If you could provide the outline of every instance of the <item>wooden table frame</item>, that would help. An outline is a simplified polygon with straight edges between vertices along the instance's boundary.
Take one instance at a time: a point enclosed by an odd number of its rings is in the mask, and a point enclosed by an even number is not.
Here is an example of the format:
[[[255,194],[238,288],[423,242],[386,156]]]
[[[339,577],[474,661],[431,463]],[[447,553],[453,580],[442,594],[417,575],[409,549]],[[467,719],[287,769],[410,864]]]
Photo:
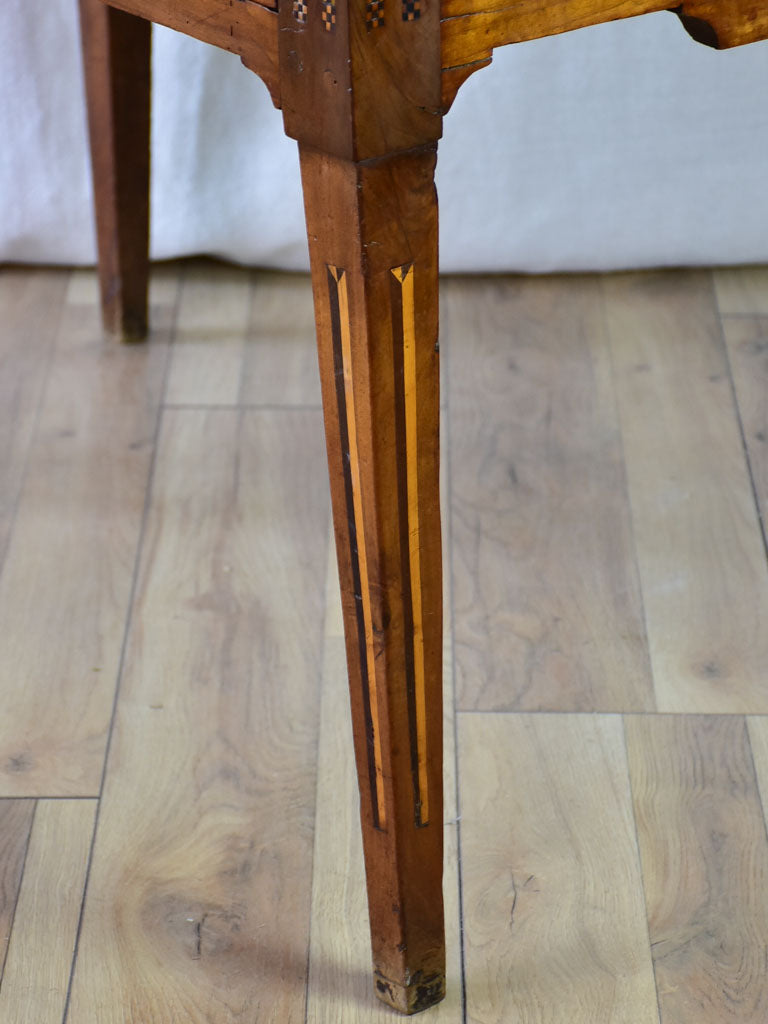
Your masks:
[[[80,0],[96,209],[104,328],[128,341],[146,334],[149,212],[150,26],[152,20],[236,53],[264,81],[299,146],[311,264],[332,500],[343,607],[370,916],[375,990],[382,1000],[409,1014],[441,1000],[446,986],[442,892],[442,592],[438,472],[438,218],[434,173],[442,120],[463,81],[491,61],[492,48],[665,8],[664,0],[353,0],[282,0],[278,6],[246,0]],[[692,37],[714,47],[728,47],[768,37],[768,7],[763,0],[685,0],[675,11]]]

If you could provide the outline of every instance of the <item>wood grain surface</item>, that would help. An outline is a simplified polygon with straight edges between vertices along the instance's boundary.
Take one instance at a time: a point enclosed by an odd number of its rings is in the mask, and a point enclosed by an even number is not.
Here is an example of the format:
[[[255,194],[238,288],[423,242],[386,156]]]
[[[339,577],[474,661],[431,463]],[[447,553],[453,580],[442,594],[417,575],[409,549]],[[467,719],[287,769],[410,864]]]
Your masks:
[[[764,685],[768,640],[764,625],[768,612],[768,586],[759,523],[733,401],[732,386],[708,274],[691,274],[676,278],[659,275],[618,275],[604,282],[607,321],[611,343],[636,544],[658,709],[662,711],[741,712],[768,711],[768,692]]]
[[[599,287],[595,279],[555,279],[530,282],[447,283],[444,294],[446,327],[442,339],[450,360],[449,425],[458,698],[460,709],[505,710],[640,710],[654,707],[620,436]]]
[[[11,932],[12,971],[0,989],[2,1022],[62,1021],[90,824],[76,829],[68,787],[98,796],[115,674],[100,692],[93,651],[118,651],[129,611],[126,583],[142,555],[66,1024],[154,1024],[301,1021],[370,1024],[390,1018],[373,1000],[354,777],[350,776],[341,615],[333,556],[327,572],[329,522],[319,412],[309,409],[311,352],[299,278],[253,272],[247,340],[229,370],[227,406],[166,405],[143,538],[135,512],[146,499],[167,340],[161,334],[145,349],[103,348],[96,333],[97,293],[93,272],[69,273],[63,309],[61,271],[0,270],[1,380],[11,394],[1,425],[20,499],[0,580],[0,690],[7,798],[0,800],[0,956]],[[554,504],[549,526],[563,556],[551,594],[576,593],[572,566],[593,581],[541,657],[583,659],[577,637],[587,620],[607,652],[624,643],[583,616],[584,602],[633,572],[643,609],[677,581],[662,632],[650,619],[651,650],[706,650],[726,666],[749,660],[758,696],[767,668],[759,631],[766,564],[762,544],[735,536],[730,504],[764,502],[765,317],[759,270],[716,272],[723,315],[718,317],[708,270],[592,279],[446,281],[441,347],[448,386],[443,431],[444,559],[455,562],[455,595],[444,575],[447,997],[431,1015],[450,1022],[539,1021],[549,1024],[761,1024],[765,1020],[767,715],[698,715],[702,693],[688,671],[666,674],[639,642],[655,688],[677,707],[675,715],[626,710],[632,801],[618,716],[572,713],[569,690],[550,686],[552,712],[459,713],[459,792],[452,762],[453,639],[468,634],[482,656],[463,683],[482,689],[484,665],[492,666],[503,701],[504,596],[526,579],[525,547],[514,547],[515,526],[536,524],[535,502]],[[579,538],[628,518],[609,567],[597,573],[554,527],[564,507]],[[494,558],[470,559],[457,499],[481,519],[485,502],[505,530],[493,532]],[[180,266],[157,267],[150,295],[170,333]],[[35,796],[51,783],[49,824],[27,850]],[[516,489],[498,467],[521,460],[510,422],[534,452]],[[743,676],[705,683],[728,708],[744,701]],[[191,359],[183,375],[190,395],[204,397],[211,362]],[[635,572],[632,553],[650,538],[660,577]],[[230,312],[208,291],[221,319],[209,321],[211,338],[227,336]],[[506,364],[505,337],[522,347],[520,383]],[[592,504],[580,503],[574,481],[600,479]],[[493,358],[482,371],[460,351],[471,346]],[[630,483],[620,500],[605,487],[623,473]],[[303,303],[296,338],[290,336],[290,305]],[[14,762],[8,757],[34,749],[37,768]],[[494,594],[479,616],[467,594]],[[123,453],[140,439],[141,473]],[[654,1012],[653,959],[662,1017]]]
[[[763,812],[763,817],[768,823],[768,718],[761,716],[750,716],[747,720],[749,739]]]
[[[304,275],[261,272],[256,274],[247,269],[209,261],[197,260],[185,262],[165,405],[218,406],[321,407],[311,286]]]
[[[0,563],[1,567],[15,514],[28,454],[33,436],[69,277],[68,271],[41,271],[8,268],[0,276],[0,308],[2,312],[2,329],[0,335],[0,434],[4,442],[0,445]]]
[[[14,920],[21,881],[25,864],[35,808],[35,800],[7,799],[0,801],[0,984],[1,986],[9,939]]]
[[[441,43],[440,0],[418,0],[418,17],[408,17],[404,5],[385,12],[382,5],[362,0],[333,3],[335,21],[327,24],[316,7],[308,6],[304,17],[293,3],[279,4],[279,37],[280,101],[286,134],[306,148],[346,160],[366,161],[436,143],[442,131],[440,47]]]
[[[246,405],[309,406],[319,408],[321,400],[311,286],[304,274],[260,273],[253,278],[250,324],[241,377],[240,402]]]
[[[571,1024],[657,1024],[658,1017],[621,720],[620,716],[463,714],[459,722],[459,757],[462,811],[461,851],[465,918],[468,1021],[489,1024],[519,1020],[531,1024],[567,1021]]]
[[[719,311],[721,315],[768,315],[768,268],[759,266],[746,267],[721,268],[714,271],[713,275]]]
[[[304,1021],[310,900],[325,549],[328,532],[328,501],[319,413],[171,410],[164,417],[129,645],[88,891],[68,1024],[86,1024],[96,1004],[101,1024],[126,1020],[164,1022]]]
[[[758,506],[763,534],[768,513],[768,316],[747,316],[726,316],[722,318],[722,326],[738,409],[739,425],[748,456],[750,476]]]
[[[247,269],[221,264],[194,262],[185,266],[181,289],[166,397],[167,404],[222,405],[235,406],[239,398],[242,365],[246,348],[251,311],[250,273]]]
[[[768,905],[764,896],[768,879],[768,843],[745,720],[739,716],[634,716],[626,720],[627,742],[651,941],[662,1024],[757,1024],[768,1016],[768,989],[765,984],[768,941]]]
[[[0,990],[0,1019],[6,1024],[25,1024],[30,1021],[42,1024],[59,1024],[63,1019],[96,812],[96,800],[59,800],[37,801],[21,887]]]
[[[153,343],[145,348],[110,345],[102,340],[97,306],[71,306],[64,310],[42,399],[36,431],[29,451],[14,531],[9,543],[0,584],[0,675],[4,712],[0,722],[0,794],[12,796],[93,796],[98,795],[124,632],[167,355],[167,332],[172,308],[156,307]]]

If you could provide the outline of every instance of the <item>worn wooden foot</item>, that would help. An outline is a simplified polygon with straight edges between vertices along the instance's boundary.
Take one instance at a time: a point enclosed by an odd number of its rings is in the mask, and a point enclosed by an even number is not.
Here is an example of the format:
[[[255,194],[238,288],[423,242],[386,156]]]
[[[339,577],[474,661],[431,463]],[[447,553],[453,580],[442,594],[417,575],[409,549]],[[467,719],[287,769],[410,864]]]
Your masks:
[[[442,999],[446,987],[442,887],[441,557],[438,478],[437,209],[433,181],[435,144],[361,164],[300,147],[312,271],[335,528],[342,593],[371,928],[375,990],[378,997],[403,1013],[415,1013]]]
[[[426,977],[419,973],[408,986],[399,985],[381,976],[375,970],[374,981],[377,996],[388,1005],[402,1014],[411,1015],[426,1009],[442,1000],[445,995],[445,971],[436,973],[430,977]]]
[[[141,340],[147,333],[147,301],[149,225],[149,166],[151,22],[106,5],[102,0],[79,0],[95,203],[102,310],[105,329],[126,341]]]

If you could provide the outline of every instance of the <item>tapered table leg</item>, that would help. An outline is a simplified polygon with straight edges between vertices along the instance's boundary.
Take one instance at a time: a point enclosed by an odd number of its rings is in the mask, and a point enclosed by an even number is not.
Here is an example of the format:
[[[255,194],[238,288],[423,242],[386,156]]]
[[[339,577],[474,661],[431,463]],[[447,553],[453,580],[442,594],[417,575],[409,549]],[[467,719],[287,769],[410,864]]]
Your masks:
[[[437,206],[433,178],[436,150],[434,145],[360,165],[300,147],[311,260],[337,550],[341,582],[371,927],[375,989],[380,998],[402,1012],[411,1014],[443,998],[445,965],[442,882],[441,552],[439,502],[437,299]]]
[[[126,341],[140,340],[146,335],[149,226],[149,167],[151,22],[106,5],[102,0],[79,0],[96,217],[102,309],[105,329]]]

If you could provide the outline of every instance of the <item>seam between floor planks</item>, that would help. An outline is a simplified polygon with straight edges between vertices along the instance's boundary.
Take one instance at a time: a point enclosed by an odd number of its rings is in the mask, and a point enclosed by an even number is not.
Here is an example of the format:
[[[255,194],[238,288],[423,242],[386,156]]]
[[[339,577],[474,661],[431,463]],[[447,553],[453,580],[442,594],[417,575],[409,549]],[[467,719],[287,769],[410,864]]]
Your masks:
[[[16,889],[14,904],[14,908],[9,925],[3,957],[0,966],[0,987],[2,986],[2,982],[8,957],[8,953],[16,919],[16,913],[18,908],[19,896],[24,880],[31,837],[38,805],[38,800],[34,797],[34,803],[27,833],[24,849],[22,865]],[[28,798],[15,798],[18,799],[30,799]]]
[[[650,651],[647,606],[640,568],[640,560],[637,545],[637,536],[635,518],[635,508],[631,500],[627,470],[624,431],[618,403],[617,375],[615,355],[609,338],[607,349],[613,395],[616,406],[616,417],[618,441],[623,469],[623,478],[628,510],[631,552],[636,575],[639,581],[638,596],[646,650],[650,661],[649,669],[652,686],[652,698],[653,708],[649,711],[631,711],[623,709],[621,714],[634,714],[658,713],[658,698],[655,684],[653,664],[650,658]],[[623,720],[622,727],[626,749],[626,735]],[[604,304],[604,293],[601,286]]]
[[[459,908],[459,929],[461,976],[461,1004],[462,1024],[467,1024],[467,997],[463,878],[461,853],[462,845],[461,821],[462,815],[458,735],[457,666],[455,647],[455,608],[452,480],[451,461],[452,423],[449,385],[451,364],[450,344],[440,346],[441,376],[441,386],[445,391],[445,397],[440,400],[445,402],[445,423],[441,436],[445,439],[445,451],[441,448],[440,459],[441,471],[444,476],[446,500],[443,510],[444,527],[447,537],[447,561],[442,570],[449,575],[449,620],[451,627],[448,647],[451,663],[452,692],[450,696],[453,706],[453,734],[455,769],[455,788],[456,840],[458,855],[457,873]],[[442,323],[443,309],[441,303],[440,316]]]
[[[647,886],[642,858],[638,855],[640,880],[642,892],[648,949],[652,952],[650,925],[648,915]],[[631,771],[628,771],[628,777],[635,845],[639,854],[640,848],[640,840],[635,809],[635,800],[634,785]],[[656,998],[656,1005],[659,1024],[663,1021],[655,963],[651,954],[651,960]],[[629,766],[629,752],[624,715],[622,715],[622,737],[626,762]]]
[[[731,357],[725,334],[725,321],[727,317],[720,309],[720,299],[713,274],[711,280],[714,305],[718,314],[719,340],[728,374],[733,409],[742,443],[742,450],[748,474],[759,527],[763,545],[764,555],[768,566],[768,535],[765,522],[763,517],[755,474],[749,450],[742,412],[739,404],[736,384]]]

